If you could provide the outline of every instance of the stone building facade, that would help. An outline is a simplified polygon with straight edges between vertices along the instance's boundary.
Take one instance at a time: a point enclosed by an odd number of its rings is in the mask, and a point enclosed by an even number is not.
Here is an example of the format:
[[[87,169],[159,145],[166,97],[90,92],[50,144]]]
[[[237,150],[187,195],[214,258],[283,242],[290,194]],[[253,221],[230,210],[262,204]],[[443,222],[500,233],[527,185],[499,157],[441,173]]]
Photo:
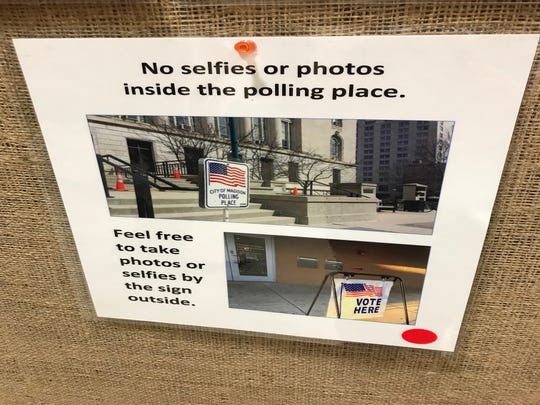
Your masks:
[[[370,182],[378,184],[378,195],[393,197],[399,197],[403,183],[419,183],[428,185],[428,194],[436,195],[440,193],[444,171],[449,150],[453,129],[453,122],[437,121],[357,120],[357,129],[356,157],[357,165],[356,182]]]
[[[355,183],[356,120],[237,117],[137,116],[91,115],[87,117],[96,153],[102,155],[110,155],[132,164],[137,164],[147,171],[159,173],[164,162],[179,162],[185,175],[198,175],[198,159],[208,157],[226,160],[240,160],[249,164],[252,180],[267,185],[278,181],[298,183],[301,188],[311,181],[313,189],[329,191],[331,183]],[[237,142],[237,157],[234,152],[234,138]]]

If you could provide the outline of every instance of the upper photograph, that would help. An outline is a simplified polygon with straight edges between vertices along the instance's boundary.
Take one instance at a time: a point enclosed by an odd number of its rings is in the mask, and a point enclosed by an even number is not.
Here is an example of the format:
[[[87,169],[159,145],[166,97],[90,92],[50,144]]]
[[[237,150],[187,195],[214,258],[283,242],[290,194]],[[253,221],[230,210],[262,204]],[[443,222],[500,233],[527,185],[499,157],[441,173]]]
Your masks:
[[[372,120],[239,117],[143,116],[136,115],[88,115],[87,119],[111,216],[306,226],[416,234],[432,234],[454,126],[451,121]],[[200,202],[210,198],[218,205],[210,207]]]

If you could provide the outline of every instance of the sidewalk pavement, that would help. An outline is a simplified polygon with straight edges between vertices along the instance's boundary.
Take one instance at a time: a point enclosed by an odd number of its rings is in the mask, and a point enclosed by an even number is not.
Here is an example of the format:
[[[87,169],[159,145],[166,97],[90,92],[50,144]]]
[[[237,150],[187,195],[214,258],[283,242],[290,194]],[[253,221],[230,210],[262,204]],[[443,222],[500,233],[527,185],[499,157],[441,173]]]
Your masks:
[[[410,212],[398,211],[394,212],[388,211],[377,212],[376,220],[362,221],[357,221],[350,223],[336,223],[328,226],[333,228],[338,227],[344,229],[379,231],[401,233],[418,234],[431,235],[436,215],[436,211],[424,212]]]
[[[284,284],[273,282],[248,282],[228,281],[229,308],[231,308],[301,315],[305,316],[318,291],[319,285]],[[384,317],[369,319],[369,321],[388,323],[405,323],[404,310],[399,286],[397,284],[392,287]],[[327,317],[327,312],[332,312],[334,308],[333,300],[330,300],[330,283],[323,289],[309,316]],[[420,297],[420,291],[407,290],[406,294],[407,306],[411,325],[415,323]]]
[[[377,213],[375,220],[370,220],[347,222],[340,222],[324,225],[314,225],[314,227],[377,231],[412,234],[420,234],[431,235],[436,215],[436,211],[426,212],[382,211]],[[152,197],[155,201],[162,202],[179,198],[196,200],[198,196],[197,192],[193,191],[173,192],[164,192],[152,191]],[[135,193],[131,191],[124,192],[110,191],[111,197],[122,198],[130,198],[135,200]],[[305,225],[293,225],[296,226],[307,226]]]

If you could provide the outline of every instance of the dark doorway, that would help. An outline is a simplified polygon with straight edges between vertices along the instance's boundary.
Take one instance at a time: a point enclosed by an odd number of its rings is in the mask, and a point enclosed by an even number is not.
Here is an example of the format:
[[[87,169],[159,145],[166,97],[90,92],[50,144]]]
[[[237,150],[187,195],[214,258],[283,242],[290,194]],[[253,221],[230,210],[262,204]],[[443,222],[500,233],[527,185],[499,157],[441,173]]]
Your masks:
[[[332,169],[332,182],[333,184],[337,184],[341,183],[341,170],[337,169]]]
[[[267,187],[271,186],[271,181],[273,178],[273,160],[271,159],[266,158],[262,158],[260,159],[261,167],[261,176],[263,181],[262,186]]]
[[[150,142],[132,139],[127,139],[128,151],[131,164],[136,166],[147,172],[155,172],[155,163],[153,155],[153,150],[152,143]]]
[[[203,149],[190,147],[184,147],[185,160],[186,166],[186,170],[188,175],[198,175],[198,163],[199,159],[204,158],[204,153]]]
[[[288,162],[288,180],[291,182],[297,182],[299,179],[299,164],[295,162]]]

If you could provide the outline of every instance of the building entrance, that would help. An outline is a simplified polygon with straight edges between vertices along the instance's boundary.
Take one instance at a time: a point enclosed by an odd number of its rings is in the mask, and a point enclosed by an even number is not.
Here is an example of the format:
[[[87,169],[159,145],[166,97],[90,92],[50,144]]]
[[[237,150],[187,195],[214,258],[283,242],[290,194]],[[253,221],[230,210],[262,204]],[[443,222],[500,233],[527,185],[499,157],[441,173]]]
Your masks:
[[[197,175],[199,170],[198,165],[199,159],[204,158],[204,153],[203,149],[191,147],[184,147],[185,161],[187,174],[192,175]]]
[[[131,164],[135,165],[145,171],[150,172],[155,172],[155,163],[153,153],[153,147],[151,142],[133,139],[127,139],[127,143],[129,156]]]
[[[227,267],[229,280],[240,281],[275,281],[275,256],[273,239],[271,236],[257,235],[248,235],[226,234]]]

